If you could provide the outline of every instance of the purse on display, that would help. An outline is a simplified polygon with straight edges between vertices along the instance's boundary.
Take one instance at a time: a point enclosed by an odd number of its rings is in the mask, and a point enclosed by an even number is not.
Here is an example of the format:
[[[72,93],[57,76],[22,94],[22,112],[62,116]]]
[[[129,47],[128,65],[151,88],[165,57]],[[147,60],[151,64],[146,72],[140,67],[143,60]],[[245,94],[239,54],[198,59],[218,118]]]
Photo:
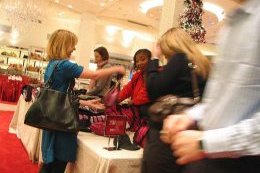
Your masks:
[[[180,97],[171,94],[160,97],[150,106],[149,110],[151,121],[156,122],[162,122],[168,115],[172,114],[176,114],[180,113],[186,109],[196,104],[200,101],[200,97],[197,80],[196,77],[194,70],[197,67],[190,63],[188,65],[190,69],[191,75],[191,81],[193,94],[193,98],[187,97]]]
[[[127,117],[122,115],[121,116],[113,115],[107,115],[105,120],[104,122],[100,122],[92,123],[90,126],[91,131],[97,135],[106,136],[114,136],[123,135],[125,134],[126,128]]]
[[[84,106],[85,107],[79,106],[79,111],[78,109],[79,115],[79,131],[90,132],[91,132],[90,125],[91,127],[91,124],[99,122],[104,122],[105,120],[105,116],[103,110],[102,112],[98,112],[88,107]]]
[[[120,90],[120,82],[119,82],[122,77],[122,75],[117,75],[117,81],[113,87],[109,90],[107,92],[104,96],[103,99],[103,103],[104,103],[106,107],[110,107],[116,104],[117,100]]]
[[[46,130],[50,130],[68,132],[78,132],[78,103],[77,99],[73,99],[72,90],[73,81],[71,82],[69,87],[67,93],[65,93],[55,90],[51,89],[52,82],[54,71],[56,71],[58,63],[57,63],[54,68],[52,72],[50,77],[43,88],[41,88],[36,100],[35,100],[26,113],[24,123],[30,126]]]
[[[121,104],[116,104],[116,105],[109,107],[105,110],[105,114],[108,115],[123,115],[127,117],[127,122],[129,126],[127,129],[127,130],[135,132],[138,128],[138,124],[140,120],[140,118],[139,111],[137,107],[133,105]]]

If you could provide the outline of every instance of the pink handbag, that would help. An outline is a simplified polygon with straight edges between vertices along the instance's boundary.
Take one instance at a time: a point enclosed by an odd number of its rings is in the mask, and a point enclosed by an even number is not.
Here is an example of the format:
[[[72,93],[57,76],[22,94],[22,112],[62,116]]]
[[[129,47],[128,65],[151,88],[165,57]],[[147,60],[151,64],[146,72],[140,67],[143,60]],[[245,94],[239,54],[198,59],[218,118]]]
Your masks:
[[[116,104],[116,103],[118,96],[118,95],[120,91],[120,83],[118,82],[104,95],[103,100],[103,104],[104,102],[105,106],[110,107]]]
[[[139,127],[135,133],[133,138],[133,142],[138,145],[142,147],[143,149],[146,141],[146,137],[148,133],[149,129],[149,126],[146,119],[142,119]]]

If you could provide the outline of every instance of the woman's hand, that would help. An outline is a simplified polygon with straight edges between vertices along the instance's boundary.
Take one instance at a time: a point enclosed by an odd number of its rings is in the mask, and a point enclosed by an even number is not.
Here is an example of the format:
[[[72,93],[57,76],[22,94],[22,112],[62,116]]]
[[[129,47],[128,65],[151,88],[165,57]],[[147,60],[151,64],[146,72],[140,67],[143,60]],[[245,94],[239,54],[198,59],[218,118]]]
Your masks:
[[[171,147],[172,150],[174,155],[177,157],[177,161],[176,162],[181,165],[187,164],[191,162],[197,161],[205,158],[206,156],[204,152],[200,146],[200,142],[198,142],[202,139],[203,133],[202,131],[190,130],[185,130],[187,131],[183,131],[179,132],[172,138]]]
[[[177,133],[181,131],[186,130],[193,124],[194,124],[194,121],[187,116],[188,115],[183,114],[179,114],[177,115],[170,115],[164,120],[163,124],[163,128],[161,132],[161,140],[166,143],[171,143],[172,141],[172,139],[176,134]]]
[[[161,59],[162,55],[161,49],[159,44],[157,43],[153,45],[152,52],[152,57],[155,58]]]

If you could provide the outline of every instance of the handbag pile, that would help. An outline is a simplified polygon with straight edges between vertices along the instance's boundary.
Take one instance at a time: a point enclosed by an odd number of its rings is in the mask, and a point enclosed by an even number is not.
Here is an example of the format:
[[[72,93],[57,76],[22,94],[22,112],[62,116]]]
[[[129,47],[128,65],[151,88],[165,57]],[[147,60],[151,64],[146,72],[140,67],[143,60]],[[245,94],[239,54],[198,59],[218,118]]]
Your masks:
[[[85,132],[91,132],[91,128],[90,127],[92,124],[100,122],[101,123],[105,121],[106,115],[104,114],[104,110],[102,111],[98,110],[94,110],[88,107],[84,106],[85,107],[80,106],[79,109],[79,130]]]
[[[50,77],[44,85],[44,87],[40,89],[40,91],[36,99],[28,110],[25,116],[24,124],[34,127],[46,130],[56,131],[69,132],[78,132],[78,108],[79,104],[77,99],[72,95],[73,82],[75,82],[74,80],[70,82],[70,85],[68,89],[67,93],[62,92],[52,89],[52,85],[53,77],[59,63],[58,61],[55,65]]]
[[[196,104],[200,101],[200,97],[197,79],[194,70],[197,67],[191,63],[189,63],[188,66],[190,68],[191,76],[191,82],[192,86],[193,98],[187,97],[180,97],[171,94],[160,97],[151,105],[149,109],[150,117],[151,121],[155,122],[159,122],[161,123],[168,115],[181,113],[182,112],[186,109]]]

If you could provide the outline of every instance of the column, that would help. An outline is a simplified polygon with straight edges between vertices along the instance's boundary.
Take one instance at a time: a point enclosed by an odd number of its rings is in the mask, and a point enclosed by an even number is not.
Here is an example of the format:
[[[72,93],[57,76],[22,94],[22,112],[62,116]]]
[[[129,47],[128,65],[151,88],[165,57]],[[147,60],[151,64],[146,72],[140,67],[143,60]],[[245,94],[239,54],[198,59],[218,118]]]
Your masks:
[[[78,64],[82,65],[86,68],[88,68],[90,58],[94,56],[94,54],[93,52],[95,47],[96,41],[95,35],[96,31],[95,32],[96,26],[96,20],[97,20],[96,16],[89,13],[83,13],[81,17],[81,23],[79,28],[79,32],[78,36],[79,40],[78,44],[76,48],[78,53],[75,59]]]
[[[184,7],[183,0],[164,0],[164,6],[163,4],[162,11],[160,21],[159,33],[159,37],[166,31],[170,28],[172,27],[176,27],[178,26],[178,22],[180,14],[183,11]]]

